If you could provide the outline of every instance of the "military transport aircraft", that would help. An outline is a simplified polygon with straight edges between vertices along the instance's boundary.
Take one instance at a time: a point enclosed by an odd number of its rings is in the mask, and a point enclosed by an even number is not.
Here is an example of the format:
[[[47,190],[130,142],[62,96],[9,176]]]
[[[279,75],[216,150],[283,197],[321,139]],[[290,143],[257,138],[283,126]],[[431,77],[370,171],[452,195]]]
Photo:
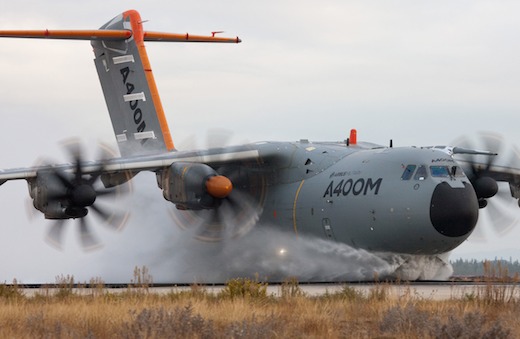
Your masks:
[[[74,159],[73,163],[41,165],[27,168],[0,171],[0,182],[25,178],[35,208],[56,223],[50,228],[49,237],[58,244],[67,219],[78,219],[83,247],[89,248],[97,244],[86,221],[90,212],[101,216],[110,224],[117,224],[115,214],[100,207],[96,202],[98,197],[117,193],[117,189],[142,171],[155,172],[158,187],[166,199],[176,206],[175,219],[182,225],[190,228],[198,239],[210,241],[243,235],[255,227],[273,225],[295,235],[312,235],[370,251],[439,256],[452,250],[468,238],[475,228],[480,210],[488,209],[498,191],[497,180],[508,184],[507,199],[520,198],[520,170],[516,167],[495,161],[498,142],[492,137],[484,137],[481,148],[464,145],[424,147],[392,147],[357,141],[356,131],[352,130],[347,140],[338,142],[259,142],[236,146],[190,151],[176,150],[170,134],[144,44],[148,41],[241,43],[240,38],[223,38],[215,32],[208,36],[151,32],[144,31],[138,11],[130,10],[117,16],[97,30],[66,30],[0,31],[0,37],[91,40],[96,66],[121,156],[86,162],[78,147],[69,147]]]

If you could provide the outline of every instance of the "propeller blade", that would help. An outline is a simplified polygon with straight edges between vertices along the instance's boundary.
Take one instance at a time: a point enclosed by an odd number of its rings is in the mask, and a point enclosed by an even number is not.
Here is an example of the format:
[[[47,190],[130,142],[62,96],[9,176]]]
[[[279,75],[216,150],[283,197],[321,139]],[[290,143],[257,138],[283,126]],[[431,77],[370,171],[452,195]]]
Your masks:
[[[504,139],[500,135],[492,133],[486,132],[482,132],[480,133],[479,134],[479,139],[482,140],[483,145],[484,143],[485,150],[495,153],[499,155],[503,149],[504,145]]]
[[[225,129],[214,128],[207,131],[205,139],[205,145],[203,146],[200,145],[200,140],[195,137],[195,135],[190,135],[179,142],[178,141],[179,149],[188,150],[195,150],[205,146],[205,148],[216,148],[228,146],[231,139],[233,135],[230,131]]]
[[[111,188],[111,189],[95,190],[97,197],[118,196],[117,195],[121,193],[121,192],[116,189]]]
[[[483,209],[487,210],[491,226],[496,234],[503,235],[510,231],[514,225],[519,221],[519,213],[516,199],[513,199],[508,191],[498,189],[500,191],[491,199],[489,199],[488,205]]]
[[[490,135],[491,136],[485,137],[484,135],[484,140],[486,149],[490,150],[498,154],[500,154],[503,144],[502,140]],[[488,158],[487,156],[487,161],[486,166],[483,172],[483,175],[486,175],[490,170],[491,166],[495,163],[496,157],[497,156],[489,156]]]
[[[99,165],[94,172],[90,174],[90,178],[86,180],[86,183],[90,185],[92,185],[95,183],[102,173],[104,168],[104,165]]]
[[[79,219],[80,225],[80,239],[82,246],[85,251],[90,251],[95,249],[101,247],[101,245],[99,241],[95,238],[91,231],[86,219],[84,217]]]
[[[235,230],[237,226],[235,219],[235,214],[236,210],[234,210],[230,203],[230,199],[225,199],[222,204],[217,210],[218,216],[219,221],[218,222],[220,229],[220,238],[217,240],[226,240],[234,237]]]
[[[485,242],[486,236],[484,229],[477,224],[473,231],[468,239],[468,240],[478,242]],[[486,215],[480,215],[479,218],[478,222],[481,224],[487,223],[488,219]]]
[[[107,212],[104,208],[102,208],[98,205],[92,205],[90,208],[103,220],[103,224],[116,231],[120,230],[125,225],[128,220],[130,212],[124,213]]]
[[[100,176],[102,174],[105,167],[108,159],[112,157],[116,157],[116,155],[115,151],[110,148],[110,146],[104,144],[100,144],[99,147],[97,159],[101,160],[101,164],[90,174],[90,178],[87,181],[88,184],[93,185],[94,183]]]
[[[66,140],[65,140],[61,143],[62,147],[66,150],[70,158],[75,162],[77,162],[77,160],[81,160],[83,152],[83,150],[81,146],[81,142],[76,138],[71,138]]]
[[[74,172],[75,176],[74,179],[74,183],[79,183],[83,181],[83,173],[82,169],[83,159],[83,151],[79,141],[75,139],[69,140],[62,144],[69,154],[75,167]]]
[[[73,183],[72,183],[70,179],[63,171],[59,170],[55,170],[51,173],[68,189],[72,189],[75,187]]]
[[[112,213],[106,211],[102,208],[101,207],[96,205],[93,205],[89,207],[99,216],[104,220],[102,221],[108,221],[110,218],[112,214]]]
[[[234,234],[235,237],[243,235],[251,231],[258,221],[263,210],[257,201],[249,195],[237,190],[229,198],[229,203],[233,205],[233,209],[236,211],[241,211],[237,214],[236,223],[238,228]]]
[[[221,236],[221,230],[222,228],[220,220],[220,216],[217,209],[198,211],[197,215],[201,216],[199,224],[197,226],[196,238],[200,240],[210,242],[219,241]]]
[[[46,241],[52,246],[60,250],[62,249],[62,236],[66,220],[60,219],[54,221],[46,236]]]
[[[232,138],[232,134],[231,132],[224,129],[210,129],[207,134],[206,139],[207,148],[211,148],[224,147],[228,145],[229,145],[230,141]]]

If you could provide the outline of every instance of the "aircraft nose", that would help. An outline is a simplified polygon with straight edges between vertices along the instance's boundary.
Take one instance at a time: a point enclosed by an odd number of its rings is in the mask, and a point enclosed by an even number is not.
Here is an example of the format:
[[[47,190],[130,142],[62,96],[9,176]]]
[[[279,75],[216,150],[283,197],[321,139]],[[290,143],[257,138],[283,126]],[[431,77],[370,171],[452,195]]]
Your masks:
[[[433,193],[430,208],[430,219],[435,229],[440,233],[449,237],[459,237],[469,234],[474,228],[477,222],[478,216],[478,201],[473,187],[469,183],[464,183],[464,188],[452,188],[446,181],[437,185]]]

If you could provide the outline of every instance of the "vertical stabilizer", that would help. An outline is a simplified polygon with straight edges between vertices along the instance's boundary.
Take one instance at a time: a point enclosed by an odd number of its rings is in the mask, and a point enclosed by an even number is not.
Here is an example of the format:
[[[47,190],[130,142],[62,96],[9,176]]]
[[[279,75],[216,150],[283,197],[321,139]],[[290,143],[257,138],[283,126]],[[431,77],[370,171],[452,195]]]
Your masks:
[[[129,10],[111,20],[99,29],[104,30],[128,30],[132,32],[131,37],[125,40],[92,40],[95,56],[95,63],[121,155],[126,156],[160,153],[174,150],[174,146],[157,89],[144,44],[144,33],[139,13],[133,10]]]

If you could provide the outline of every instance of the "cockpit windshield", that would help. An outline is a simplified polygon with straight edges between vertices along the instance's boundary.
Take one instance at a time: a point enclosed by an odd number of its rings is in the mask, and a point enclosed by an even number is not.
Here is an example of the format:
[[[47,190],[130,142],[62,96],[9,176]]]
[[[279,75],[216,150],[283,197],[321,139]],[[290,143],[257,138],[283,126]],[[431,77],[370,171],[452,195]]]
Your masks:
[[[450,176],[450,172],[447,166],[430,166],[430,172],[433,178],[434,177],[448,177]]]
[[[451,177],[464,177],[464,173],[462,169],[458,166],[448,166],[438,165],[436,166],[429,166],[429,172],[431,176],[436,178]],[[424,180],[428,177],[428,167],[424,165],[409,164],[406,167],[401,177],[402,180],[419,180],[419,181]]]

